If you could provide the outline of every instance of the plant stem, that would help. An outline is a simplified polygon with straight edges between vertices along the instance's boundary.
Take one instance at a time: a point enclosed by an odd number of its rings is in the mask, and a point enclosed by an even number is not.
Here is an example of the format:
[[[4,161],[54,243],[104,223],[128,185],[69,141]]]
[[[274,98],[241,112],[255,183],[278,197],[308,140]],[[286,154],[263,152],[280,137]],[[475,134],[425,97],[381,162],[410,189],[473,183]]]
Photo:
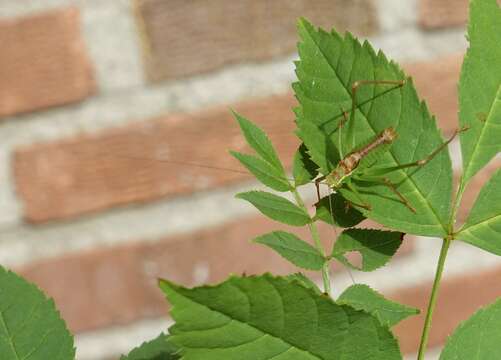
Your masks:
[[[326,258],[325,250],[322,245],[318,229],[315,223],[309,223],[308,226],[313,240],[316,248],[321,253],[324,258]],[[330,296],[331,292],[330,275],[330,266],[329,261],[326,261],[322,268],[322,275],[324,290],[324,292]],[[292,192],[295,198],[297,204],[301,207],[307,212],[308,211],[304,202],[298,193],[297,189],[293,189]]]
[[[446,258],[452,239],[453,238],[448,236],[444,238],[438,262],[434,281],[431,295],[428,307],[425,321],[421,338],[420,346],[418,354],[418,360],[424,360],[424,358],[431,328],[432,317],[436,304],[439,286],[442,276],[444,268]]]

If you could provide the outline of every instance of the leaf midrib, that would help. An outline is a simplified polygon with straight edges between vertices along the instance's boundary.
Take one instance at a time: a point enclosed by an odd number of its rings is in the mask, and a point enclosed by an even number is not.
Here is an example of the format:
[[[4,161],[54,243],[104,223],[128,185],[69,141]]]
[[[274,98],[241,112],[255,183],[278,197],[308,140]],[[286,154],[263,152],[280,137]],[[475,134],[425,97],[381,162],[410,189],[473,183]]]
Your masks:
[[[482,226],[485,223],[489,223],[495,219],[499,217],[501,217],[501,214],[496,214],[498,215],[495,215],[473,224],[466,227],[465,227],[458,232],[458,234],[464,232],[468,231],[471,232],[471,229],[478,226]]]
[[[2,310],[0,310],[0,321],[6,332],[6,334],[11,334],[10,330],[9,329],[5,320],[4,314]],[[13,344],[12,338],[13,337],[9,336],[7,338],[13,352],[17,359],[19,360],[22,358],[20,358],[14,343]]]
[[[435,209],[433,208],[428,200],[417,186],[412,177],[408,176],[406,172],[401,170],[396,170],[403,174],[408,181],[410,181],[416,190],[416,191],[425,201],[428,204],[431,211],[444,231],[445,235],[447,232],[447,226],[442,223]],[[349,91],[339,76],[336,69],[334,68],[326,55],[315,39],[311,36],[309,31],[307,31],[310,38],[315,44],[322,55],[332,70],[342,86],[349,97]],[[365,120],[375,135],[377,133],[371,123],[367,119],[366,114],[359,108],[360,113],[363,114]],[[396,165],[400,165],[396,160],[395,156],[390,148],[389,152],[392,158]],[[402,101],[400,101],[400,105],[402,108]],[[374,68],[374,62],[373,64],[372,71]],[[371,56],[371,63],[373,60]]]
[[[251,328],[257,331],[263,335],[261,336],[269,336],[280,341],[281,341],[289,346],[288,352],[289,348],[294,348],[305,353],[310,356],[316,359],[320,360],[324,360],[324,359],[306,350],[294,345],[287,341],[281,338],[271,334],[267,333],[261,329],[248,323],[242,321],[234,318],[227,314],[219,311],[205,304],[196,301],[178,292],[169,284],[167,285],[180,296],[189,301],[195,304],[202,306],[208,310],[213,311],[226,317],[232,321],[242,324]],[[245,295],[250,304],[249,295],[237,286],[231,285],[234,287]],[[275,290],[279,293],[278,291],[272,283],[268,282]],[[280,294],[281,302],[283,300]],[[276,356],[275,354],[272,358],[268,359],[269,360]]]
[[[489,120],[490,120],[493,108],[498,98],[500,98],[501,88],[501,84],[500,84],[492,101],[488,113],[488,115],[485,122],[482,123],[482,127],[479,135],[475,143],[470,160],[464,172],[468,176],[462,178],[467,179],[463,185],[465,185],[473,176],[473,174],[470,174],[470,169],[475,160],[478,156],[479,152],[477,150],[480,145],[481,141],[485,134],[485,130],[488,124],[490,124]]]
[[[305,248],[296,248],[284,245],[278,244],[274,244],[262,243],[270,246],[274,246],[287,250],[291,250],[289,251],[304,253],[308,255],[314,255],[320,257],[318,258],[322,258],[322,257],[318,252],[317,250],[313,248],[309,249]]]

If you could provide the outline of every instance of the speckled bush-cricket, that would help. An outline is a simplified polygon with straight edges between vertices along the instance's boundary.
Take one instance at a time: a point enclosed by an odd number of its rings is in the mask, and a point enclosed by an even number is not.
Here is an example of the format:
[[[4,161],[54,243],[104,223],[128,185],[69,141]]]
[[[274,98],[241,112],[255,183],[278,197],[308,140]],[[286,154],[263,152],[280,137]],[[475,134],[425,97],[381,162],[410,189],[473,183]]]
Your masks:
[[[315,179],[318,200],[320,201],[320,192],[319,187],[321,183],[326,184],[331,190],[336,191],[342,188],[348,189],[359,198],[361,197],[356,188],[351,185],[351,180],[383,185],[389,188],[408,209],[415,213],[415,209],[399,190],[396,184],[392,183],[386,175],[394,171],[407,168],[423,166],[430,161],[452,141],[458,133],[467,129],[456,130],[453,135],[425,158],[408,163],[394,166],[377,166],[378,161],[389,149],[399,135],[393,127],[388,127],[362,144],[354,147],[347,155],[343,154],[342,132],[345,126],[347,127],[347,138],[353,138],[353,126],[355,119],[355,110],[357,109],[356,94],[359,86],[380,84],[387,85],[393,85],[397,88],[404,85],[406,81],[372,80],[355,81],[352,86],[352,103],[350,119],[342,108],[343,118],[338,129],[338,148],[340,160],[331,172],[320,176]],[[349,202],[354,205],[370,211],[370,204]]]

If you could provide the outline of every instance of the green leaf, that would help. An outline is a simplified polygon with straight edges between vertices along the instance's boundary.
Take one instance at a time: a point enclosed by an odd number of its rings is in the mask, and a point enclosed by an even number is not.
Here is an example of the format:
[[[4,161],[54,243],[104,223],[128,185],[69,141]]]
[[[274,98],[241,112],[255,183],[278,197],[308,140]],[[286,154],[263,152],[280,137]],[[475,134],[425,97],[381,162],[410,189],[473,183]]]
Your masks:
[[[496,302],[476,312],[472,317],[461,324],[449,338],[440,356],[440,360],[498,360],[501,353],[501,336],[500,332],[501,316],[501,299],[498,299]]]
[[[265,215],[272,219],[289,225],[298,226],[302,226],[311,223],[311,219],[305,211],[285,198],[263,191],[251,191],[237,194],[235,197],[249,201],[251,203],[260,211]]]
[[[275,250],[283,257],[295,265],[301,268],[311,270],[321,270],[326,260],[318,250],[306,242],[302,240],[295,235],[284,231],[276,231],[257,237],[254,242],[265,245]]]
[[[344,156],[351,149],[344,136],[339,136],[337,127],[343,116],[342,111],[349,111],[351,107],[351,87],[354,82],[360,80],[401,80],[407,78],[395,63],[388,61],[382,52],[376,53],[366,41],[362,44],[348,32],[344,38],[334,31],[330,33],[316,29],[305,20],[300,20],[299,25],[300,43],[298,48],[300,59],[296,64],[296,71],[299,81],[293,86],[300,105],[296,112],[300,129],[300,135],[303,140],[305,123],[313,124],[339,147],[339,137],[343,140]],[[393,171],[387,176],[415,209],[416,214],[409,210],[387,186],[356,182],[352,184],[362,196],[362,201],[371,206],[371,210],[361,209],[364,215],[388,227],[414,234],[443,237],[447,234],[452,192],[452,167],[448,151],[444,150],[424,166]],[[348,126],[354,126],[354,140],[355,148],[367,139],[380,133],[388,127],[393,127],[398,135],[390,149],[378,161],[374,167],[385,167],[405,164],[425,158],[442,144],[443,140],[435,120],[430,114],[426,106],[418,97],[411,79],[407,79],[405,86],[371,85],[360,87],[357,93],[357,108],[354,121],[349,120]],[[314,161],[318,164],[323,161],[329,165],[325,158],[332,155],[327,146],[311,150],[311,142],[304,141]],[[351,191],[344,191],[342,196],[357,203],[357,199]],[[323,148],[330,153],[322,154]],[[329,142],[321,139],[322,145]],[[324,171],[326,166],[320,167]]]
[[[260,181],[265,185],[275,190],[283,192],[291,190],[291,187],[283,171],[278,170],[267,162],[258,157],[254,156],[231,151],[230,153],[238,160]]]
[[[126,356],[122,356],[120,360],[175,360],[179,359],[178,353],[178,349],[173,345],[167,342],[168,335],[162,333],[156,338],[150,341],[145,342],[138,347],[134,349]]]
[[[363,271],[372,271],[385,265],[397,251],[401,244],[404,234],[399,232],[377,230],[371,229],[347,229],[342,232],[334,245],[332,253],[332,257],[344,264],[355,269]],[[358,251],[362,257],[362,265],[360,268],[351,264],[345,256],[348,252]]]
[[[266,161],[272,165],[275,169],[284,174],[286,174],[283,167],[275,151],[271,142],[263,130],[262,130],[250,121],[233,111],[234,116],[238,122],[241,129],[249,145]]]
[[[177,323],[169,329],[171,341],[182,349],[182,360],[216,360],[227,359],[250,360],[358,360],[362,359],[381,360],[402,359],[396,340],[388,329],[380,324],[378,320],[370,314],[356,310],[347,305],[338,305],[327,296],[321,295],[297,282],[269,275],[239,278],[233,277],[217,286],[188,289],[164,280],[159,283],[172,306],[171,314]]]
[[[322,198],[319,202],[315,204],[316,210],[315,219],[321,220],[329,224],[344,228],[353,227],[366,219],[360,211],[359,211],[338,193],[334,193],[326,197]]]
[[[314,291],[317,295],[321,295],[323,294],[321,290],[318,287],[312,280],[302,273],[298,272],[299,273],[295,273],[286,276],[284,277],[290,281],[296,281],[302,285],[303,286]]]
[[[318,173],[316,164],[312,161],[308,153],[305,145],[301,143],[301,145],[296,152],[294,157],[293,168],[293,175],[295,182],[296,187],[305,184],[309,182],[316,177]]]
[[[470,19],[468,29],[468,35],[470,46],[466,54],[462,67],[459,88],[459,115],[461,126],[468,126],[469,130],[461,133],[461,145],[464,173],[463,180],[464,184],[492,159],[501,149],[501,68],[500,64],[501,54],[501,42],[499,38],[501,31],[501,10],[495,0],[473,0],[470,4]]]
[[[1,267],[0,268],[0,351],[2,360],[18,360],[22,359],[37,360],[53,359],[58,360],[74,360],[75,352],[72,335],[68,331],[66,325],[55,308],[53,300],[47,298],[42,291],[16,274]]]
[[[377,317],[381,324],[391,327],[410,316],[419,314],[419,309],[409,307],[385,298],[379,293],[368,286],[363,284],[355,284],[346,289],[337,300],[337,303],[342,304],[346,304],[351,306],[358,310],[363,310]]]
[[[501,256],[501,169],[498,169],[493,175],[491,179],[486,183],[480,192],[461,230],[456,234],[456,238],[490,252]]]

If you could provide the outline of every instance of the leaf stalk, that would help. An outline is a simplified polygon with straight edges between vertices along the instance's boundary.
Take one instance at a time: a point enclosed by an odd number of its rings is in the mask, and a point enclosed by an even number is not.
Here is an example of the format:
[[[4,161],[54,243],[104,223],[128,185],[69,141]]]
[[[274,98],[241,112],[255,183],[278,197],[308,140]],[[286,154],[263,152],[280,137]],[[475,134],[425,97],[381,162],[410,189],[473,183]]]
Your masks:
[[[430,299],[428,306],[426,317],[421,338],[419,350],[417,360],[424,360],[424,358],[429,338],[429,333],[430,333],[433,314],[435,309],[438,295],[438,291],[442,277],[446,258],[451,243],[453,239],[451,236],[448,236],[443,239],[442,247],[440,253]]]

